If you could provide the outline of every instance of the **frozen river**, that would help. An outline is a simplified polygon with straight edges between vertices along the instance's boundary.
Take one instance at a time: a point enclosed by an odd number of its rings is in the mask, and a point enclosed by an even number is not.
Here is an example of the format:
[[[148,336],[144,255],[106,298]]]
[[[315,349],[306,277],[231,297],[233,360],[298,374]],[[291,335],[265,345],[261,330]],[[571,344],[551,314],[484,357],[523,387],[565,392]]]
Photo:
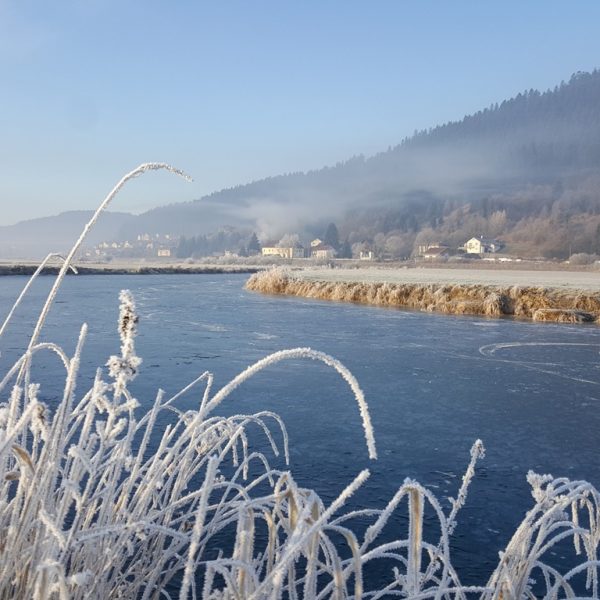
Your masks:
[[[352,500],[353,505],[383,506],[406,477],[416,478],[442,498],[456,494],[474,440],[481,437],[488,451],[479,467],[452,543],[454,562],[464,583],[483,582],[497,563],[497,556],[532,503],[525,477],[528,469],[571,478],[585,478],[599,487],[598,432],[600,421],[600,328],[450,316],[256,294],[243,290],[246,275],[168,275],[67,277],[42,338],[74,348],[80,323],[88,321],[91,333],[84,353],[83,376],[92,378],[95,368],[118,350],[117,322],[119,289],[128,288],[134,293],[140,314],[138,353],[143,357],[142,374],[131,387],[144,407],[151,403],[159,386],[173,393],[207,369],[215,373],[216,385],[224,383],[251,363],[278,349],[307,346],[329,353],[343,362],[359,380],[370,407],[380,458],[372,464],[368,459],[356,403],[340,377],[313,361],[284,364],[267,370],[237,390],[221,410],[230,413],[274,409],[284,418],[290,435],[292,470],[299,484],[313,487],[326,501],[334,497],[363,467],[371,468],[372,478]],[[52,278],[44,276],[36,285],[1,344],[0,367],[4,373],[25,342]],[[26,281],[20,277],[0,278],[0,311],[4,315]],[[52,380],[52,367],[41,365],[38,372],[47,401],[58,395],[60,382]],[[197,406],[199,392],[183,397],[181,405]],[[264,437],[256,436],[257,445],[266,449]]]

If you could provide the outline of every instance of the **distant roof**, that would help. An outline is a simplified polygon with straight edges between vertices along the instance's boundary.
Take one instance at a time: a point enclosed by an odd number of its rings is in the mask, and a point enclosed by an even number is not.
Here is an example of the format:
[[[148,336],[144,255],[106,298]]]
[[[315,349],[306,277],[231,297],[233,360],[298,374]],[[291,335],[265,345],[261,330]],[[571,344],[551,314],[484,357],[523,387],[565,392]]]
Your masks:
[[[473,239],[476,239],[486,244],[499,244],[498,240],[481,236],[474,236],[467,241],[469,241]]]
[[[431,247],[423,254],[426,255],[438,255],[449,251],[447,247]]]

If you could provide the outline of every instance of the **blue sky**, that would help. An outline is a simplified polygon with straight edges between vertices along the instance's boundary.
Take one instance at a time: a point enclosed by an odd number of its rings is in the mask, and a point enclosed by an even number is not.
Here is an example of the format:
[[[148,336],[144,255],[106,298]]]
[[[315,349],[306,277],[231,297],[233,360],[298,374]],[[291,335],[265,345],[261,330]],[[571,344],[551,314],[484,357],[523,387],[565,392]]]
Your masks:
[[[0,0],[0,224],[96,205],[122,174],[144,161],[164,160],[188,171],[196,180],[190,185],[163,174],[153,174],[128,186],[111,210],[139,211],[170,202],[192,200],[212,191],[280,173],[318,168],[360,153],[368,155],[384,150],[416,130],[458,118],[529,88],[546,89],[568,79],[573,72],[600,67],[600,2],[588,1],[377,1],[238,2],[85,0]]]

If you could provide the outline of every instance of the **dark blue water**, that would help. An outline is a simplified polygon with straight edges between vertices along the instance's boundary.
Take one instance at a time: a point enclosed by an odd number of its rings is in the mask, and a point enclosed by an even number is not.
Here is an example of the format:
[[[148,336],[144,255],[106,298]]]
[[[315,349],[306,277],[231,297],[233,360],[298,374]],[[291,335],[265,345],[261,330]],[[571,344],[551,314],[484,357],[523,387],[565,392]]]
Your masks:
[[[239,388],[222,407],[220,413],[250,413],[265,409],[277,411],[285,420],[290,435],[292,470],[299,484],[312,487],[327,501],[336,496],[362,468],[369,467],[373,474],[351,505],[383,507],[406,476],[416,478],[442,498],[456,494],[474,439],[482,438],[488,454],[480,464],[453,540],[453,561],[464,583],[485,582],[497,562],[497,552],[504,547],[532,501],[525,478],[528,469],[574,479],[585,478],[600,487],[600,465],[597,457],[600,416],[600,330],[595,326],[572,326],[439,315],[253,294],[242,289],[247,276],[201,275],[139,276],[83,276],[67,278],[42,337],[74,350],[80,324],[86,320],[91,328],[83,362],[82,391],[97,367],[120,348],[116,327],[119,289],[128,288],[134,293],[140,314],[138,353],[144,359],[142,374],[131,387],[144,406],[151,404],[159,386],[172,394],[205,370],[213,371],[217,388],[253,362],[276,350],[307,345],[340,359],[359,380],[369,403],[380,457],[375,463],[368,460],[356,403],[338,374],[313,361],[282,364],[266,371]],[[5,372],[25,342],[52,278],[41,278],[2,341],[1,372]],[[4,315],[26,281],[22,277],[4,277],[0,279],[0,315]],[[47,397],[58,394],[61,381],[52,382],[52,366],[38,367]],[[196,406],[202,393],[200,389],[182,399],[181,406]],[[404,526],[399,516],[391,528]],[[265,440],[257,435],[258,446]]]

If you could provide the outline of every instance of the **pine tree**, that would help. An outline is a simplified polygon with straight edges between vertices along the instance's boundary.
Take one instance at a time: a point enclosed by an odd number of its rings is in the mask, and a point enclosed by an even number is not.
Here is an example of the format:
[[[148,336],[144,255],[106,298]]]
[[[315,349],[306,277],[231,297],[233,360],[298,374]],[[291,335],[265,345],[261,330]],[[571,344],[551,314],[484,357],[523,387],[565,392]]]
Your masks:
[[[352,258],[352,249],[350,244],[348,240],[345,240],[342,245],[338,254],[339,258]]]
[[[330,223],[327,228],[324,238],[324,243],[329,245],[338,251],[340,245],[339,240],[339,235],[337,227],[334,223]]]
[[[261,253],[261,245],[254,231],[247,246],[247,251],[248,255],[255,255]]]
[[[191,246],[189,241],[182,235],[179,240],[178,246],[176,250],[176,254],[177,258],[186,258],[191,256]]]

